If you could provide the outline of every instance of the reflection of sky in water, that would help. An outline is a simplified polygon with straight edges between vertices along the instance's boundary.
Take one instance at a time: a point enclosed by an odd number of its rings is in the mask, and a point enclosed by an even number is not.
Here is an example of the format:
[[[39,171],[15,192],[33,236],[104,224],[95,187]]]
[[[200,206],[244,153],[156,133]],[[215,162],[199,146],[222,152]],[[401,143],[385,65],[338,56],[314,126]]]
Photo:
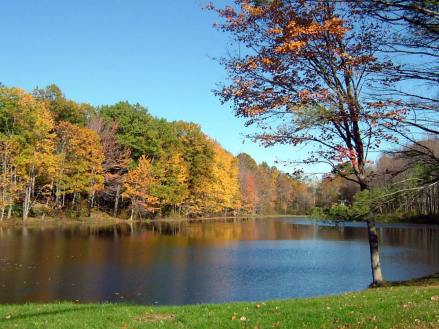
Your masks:
[[[218,302],[241,300],[260,300],[333,294],[366,288],[371,279],[366,228],[355,225],[346,225],[339,227],[316,225],[304,220],[282,219],[268,219],[231,222],[226,221],[173,225],[169,224],[137,225],[132,227],[125,225],[99,229],[81,227],[48,229],[0,229],[0,302],[50,301],[79,299],[84,302],[102,301],[171,304]],[[439,271],[439,231],[436,227],[399,225],[380,227],[382,264],[385,277],[391,280],[401,280],[430,274]]]

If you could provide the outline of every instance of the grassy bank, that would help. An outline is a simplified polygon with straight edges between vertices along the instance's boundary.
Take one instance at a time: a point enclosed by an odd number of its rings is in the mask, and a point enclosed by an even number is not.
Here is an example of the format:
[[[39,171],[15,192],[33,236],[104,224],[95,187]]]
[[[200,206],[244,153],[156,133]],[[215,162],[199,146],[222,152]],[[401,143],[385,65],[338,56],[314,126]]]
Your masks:
[[[439,275],[426,279],[396,284],[383,288],[379,288],[337,296],[256,303],[234,303],[219,305],[201,305],[170,307],[158,307],[129,305],[60,303],[50,304],[5,305],[0,305],[0,328],[154,328],[313,328],[439,328]]]

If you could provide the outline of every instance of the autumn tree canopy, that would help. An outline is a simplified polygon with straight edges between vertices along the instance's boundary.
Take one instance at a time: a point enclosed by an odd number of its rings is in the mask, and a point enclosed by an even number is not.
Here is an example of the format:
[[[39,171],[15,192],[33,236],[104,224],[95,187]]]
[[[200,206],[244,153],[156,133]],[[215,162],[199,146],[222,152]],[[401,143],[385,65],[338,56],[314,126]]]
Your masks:
[[[297,145],[309,142],[316,145],[306,163],[324,162],[336,168],[337,163],[348,161],[352,164],[352,173],[338,172],[347,178],[356,182],[364,189],[368,187],[368,178],[365,170],[370,152],[378,148],[383,140],[393,139],[386,126],[399,124],[393,119],[404,117],[404,109],[388,109],[394,105],[370,101],[365,93],[369,84],[387,83],[379,73],[392,66],[391,62],[375,56],[386,35],[379,25],[368,21],[358,9],[348,3],[329,1],[284,1],[278,0],[255,3],[247,0],[236,0],[234,6],[218,9],[212,5],[208,7],[217,12],[224,20],[216,26],[221,30],[228,32],[243,49],[221,60],[229,75],[229,79],[217,92],[223,102],[231,102],[237,116],[247,118],[247,125],[256,125],[262,130],[253,137],[267,146],[277,143]]]

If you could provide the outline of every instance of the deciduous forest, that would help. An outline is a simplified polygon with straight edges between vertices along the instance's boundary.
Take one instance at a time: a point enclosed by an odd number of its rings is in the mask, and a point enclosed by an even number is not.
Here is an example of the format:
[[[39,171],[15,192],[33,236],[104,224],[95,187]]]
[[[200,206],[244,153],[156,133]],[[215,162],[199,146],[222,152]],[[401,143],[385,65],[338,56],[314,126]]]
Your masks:
[[[437,184],[416,188],[418,183],[437,175],[436,159],[439,145],[436,139],[419,140],[396,152],[383,154],[377,163],[365,167],[370,179],[371,190],[362,191],[356,183],[340,176],[338,172],[351,172],[350,162],[340,162],[335,170],[319,179],[305,179],[298,175],[293,176],[263,162],[259,164],[248,154],[233,155],[222,148],[220,144],[203,133],[199,125],[181,121],[172,122],[154,117],[141,105],[122,102],[112,105],[94,107],[88,104],[80,104],[66,98],[55,84],[42,89],[35,89],[31,94],[19,88],[1,87],[1,135],[0,140],[1,154],[0,219],[39,217],[87,217],[94,211],[101,211],[115,217],[134,219],[176,217],[227,216],[265,214],[311,214],[317,217],[336,219],[364,219],[371,211],[384,220],[433,217],[439,213]]]
[[[153,117],[142,105],[120,102],[114,105],[94,107],[87,104],[79,104],[66,98],[57,86],[53,85],[43,89],[35,89],[31,94],[19,88],[0,87],[0,143],[1,151],[0,220],[21,217],[24,221],[29,217],[87,217],[94,211],[100,211],[116,217],[135,219],[166,217],[231,216],[241,214],[308,213],[312,206],[309,186],[265,163],[258,165],[248,154],[240,154],[236,157],[222,148],[220,144],[202,132],[197,124],[182,121],[172,122]]]

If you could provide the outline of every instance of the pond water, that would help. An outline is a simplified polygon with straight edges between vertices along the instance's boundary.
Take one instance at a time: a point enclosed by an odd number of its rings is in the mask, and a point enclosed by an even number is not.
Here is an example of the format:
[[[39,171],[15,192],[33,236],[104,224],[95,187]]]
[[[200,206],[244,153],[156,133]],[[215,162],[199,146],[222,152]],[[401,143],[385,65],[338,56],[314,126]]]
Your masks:
[[[254,301],[333,294],[366,288],[371,281],[366,226],[356,223],[348,223],[337,227],[304,219],[286,218],[273,219],[223,220],[174,224],[167,223],[122,225],[100,228],[81,226],[50,228],[0,228],[0,303],[47,302],[59,300],[78,300],[82,302],[125,302],[147,304],[171,304],[214,303],[234,301]],[[383,274],[387,280],[402,280],[428,275],[439,271],[439,226],[395,225],[379,226]]]

